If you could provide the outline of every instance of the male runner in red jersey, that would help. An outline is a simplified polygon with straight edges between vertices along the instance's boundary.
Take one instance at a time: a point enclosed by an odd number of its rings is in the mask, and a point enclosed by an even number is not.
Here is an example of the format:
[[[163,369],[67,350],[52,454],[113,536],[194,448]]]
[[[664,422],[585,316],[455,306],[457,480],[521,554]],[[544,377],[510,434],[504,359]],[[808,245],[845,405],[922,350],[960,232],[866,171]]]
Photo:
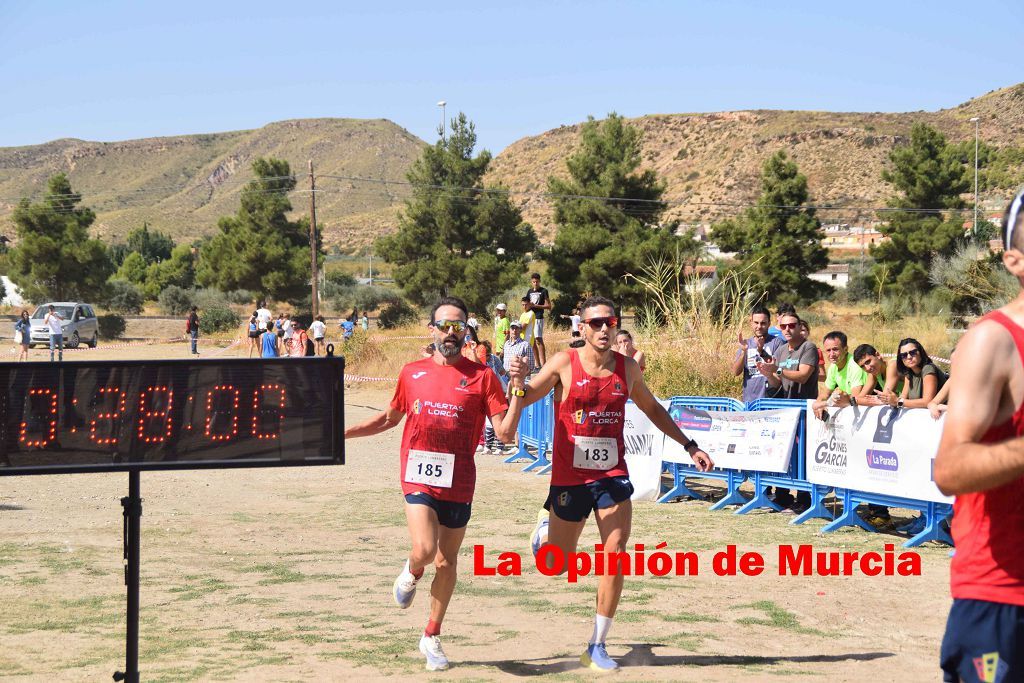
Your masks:
[[[1024,290],[1012,302],[977,321],[958,344],[946,420],[934,467],[934,481],[945,494],[956,495],[952,532],[956,550],[951,565],[951,589],[953,600],[939,657],[945,681],[982,681],[993,683],[1024,681],[1024,438],[1024,319]],[[1012,201],[1004,217],[1004,267],[1024,285],[1024,187]]]
[[[633,491],[626,466],[623,433],[626,402],[630,397],[660,430],[682,445],[702,472],[714,466],[709,456],[684,434],[647,388],[637,362],[613,350],[614,335],[619,323],[612,300],[591,296],[580,307],[584,347],[560,352],[548,360],[526,389],[525,406],[555,390],[555,421],[550,492],[545,506],[550,512],[541,511],[531,542],[535,553],[545,542],[557,545],[564,553],[574,552],[589,514],[593,509],[605,552],[625,552],[631,528],[631,495]],[[623,575],[603,575],[599,580],[594,631],[580,663],[595,669],[612,670],[618,666],[607,654],[605,643],[623,588]]]
[[[401,477],[411,548],[408,560],[394,583],[393,597],[400,608],[410,607],[425,567],[433,561],[436,573],[431,585],[430,617],[418,647],[426,659],[426,670],[444,670],[449,667],[439,639],[441,624],[455,587],[457,558],[470,516],[476,476],[474,453],[485,418],[489,416],[498,439],[511,444],[515,439],[526,372],[521,361],[515,360],[509,369],[512,380],[512,411],[508,409],[502,384],[489,367],[468,360],[460,353],[466,337],[467,308],[459,298],[444,297],[434,306],[430,317],[435,349],[433,355],[403,366],[391,405],[379,415],[346,430],[345,438],[375,435],[397,425],[404,415],[408,415],[401,443]]]

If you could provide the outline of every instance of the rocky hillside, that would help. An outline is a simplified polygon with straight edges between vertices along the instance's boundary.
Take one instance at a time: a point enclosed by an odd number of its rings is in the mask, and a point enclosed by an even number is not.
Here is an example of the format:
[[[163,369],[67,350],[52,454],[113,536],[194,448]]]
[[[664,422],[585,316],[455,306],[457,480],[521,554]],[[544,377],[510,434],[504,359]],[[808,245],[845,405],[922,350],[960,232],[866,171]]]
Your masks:
[[[291,198],[297,212],[308,212],[307,160],[312,159],[318,176],[318,223],[324,224],[324,241],[351,249],[368,244],[378,232],[392,227],[397,209],[395,187],[326,177],[330,175],[403,181],[408,167],[417,158],[424,143],[412,134],[387,120],[308,119],[274,123],[255,130],[102,143],[65,139],[40,145],[0,149],[0,232],[14,236],[8,215],[19,197],[38,198],[45,190],[47,178],[58,172],[67,172],[74,188],[99,215],[93,233],[113,240],[145,222],[181,241],[213,233],[218,217],[235,213],[241,188],[252,178],[251,161],[260,155],[287,159],[300,181]]]
[[[1024,83],[937,112],[887,113],[841,113],[767,110],[693,114],[648,115],[630,121],[643,130],[643,167],[654,169],[667,183],[666,199],[673,204],[666,216],[689,222],[707,223],[739,212],[736,205],[752,202],[759,194],[759,171],[764,160],[778,149],[786,150],[807,176],[813,203],[857,207],[883,205],[892,190],[879,179],[891,148],[905,141],[914,122],[922,121],[942,131],[951,142],[974,138],[974,125],[968,119],[980,116],[980,138],[995,147],[1024,147]],[[493,164],[489,180],[523,192],[544,192],[548,176],[567,176],[564,161],[576,144],[580,126],[566,126],[518,141],[502,151]],[[550,205],[546,198],[521,196],[525,214],[545,240],[553,240]],[[846,210],[821,212],[822,220],[841,222],[874,219],[873,212]],[[990,198],[994,206],[1006,200],[1006,191]],[[1017,182],[1024,182],[1024,175],[1017,168]]]
[[[40,145],[0,149],[0,233],[13,237],[9,213],[20,196],[40,197],[49,176],[62,170],[99,216],[93,232],[113,241],[145,221],[181,241],[213,233],[218,217],[236,212],[240,188],[251,179],[250,162],[259,155],[288,160],[301,181],[292,198],[297,214],[308,212],[306,161],[313,158],[318,178],[317,214],[327,245],[349,253],[366,248],[380,234],[394,229],[396,217],[410,188],[399,183],[426,143],[387,120],[311,119],[277,122],[255,130],[103,143],[64,139]],[[758,196],[761,162],[778,149],[786,149],[808,177],[815,204],[866,207],[882,205],[891,190],[879,179],[890,149],[905,141],[913,123],[921,120],[943,131],[951,141],[973,139],[974,125],[968,119],[979,116],[981,138],[993,146],[1024,148],[1024,83],[992,92],[947,110],[896,114],[763,111],[650,115],[631,120],[643,130],[643,163],[667,181],[668,217],[696,223],[709,223],[735,213]],[[565,158],[574,151],[579,125],[566,126],[515,142],[495,158],[488,180],[512,189],[525,214],[546,242],[554,237],[549,201],[543,197],[549,175],[565,175]],[[822,211],[821,219],[840,223],[874,219],[874,212],[848,209]],[[1005,199],[1009,186],[987,196],[994,208]],[[1010,179],[1024,183],[1024,169],[1014,168]],[[399,184],[369,183],[356,178],[380,179]]]

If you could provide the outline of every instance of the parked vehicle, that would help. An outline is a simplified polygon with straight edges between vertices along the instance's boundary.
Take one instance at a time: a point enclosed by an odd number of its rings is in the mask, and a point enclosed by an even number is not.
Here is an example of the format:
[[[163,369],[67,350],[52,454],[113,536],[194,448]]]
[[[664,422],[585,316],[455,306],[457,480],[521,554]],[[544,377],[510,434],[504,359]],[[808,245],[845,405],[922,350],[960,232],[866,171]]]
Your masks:
[[[54,306],[56,312],[63,320],[62,325],[64,344],[66,348],[76,348],[83,342],[87,343],[91,348],[96,348],[98,341],[98,324],[95,313],[91,305],[79,302],[49,302],[38,306],[31,317],[31,346],[49,346],[50,332],[48,327],[44,322],[50,306]]]

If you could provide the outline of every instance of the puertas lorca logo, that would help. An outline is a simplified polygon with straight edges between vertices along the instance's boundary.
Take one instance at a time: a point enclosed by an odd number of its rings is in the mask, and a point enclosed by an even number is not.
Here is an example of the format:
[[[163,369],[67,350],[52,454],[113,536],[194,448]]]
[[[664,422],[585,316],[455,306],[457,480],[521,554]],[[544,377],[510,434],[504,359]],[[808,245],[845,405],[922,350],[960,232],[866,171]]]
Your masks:
[[[587,413],[583,410],[578,410],[573,412],[573,419],[574,423],[580,425],[584,424],[587,418]]]
[[[421,411],[421,404],[420,399],[416,399],[413,404],[412,410],[415,415],[419,415]]]
[[[1005,660],[1001,660],[998,652],[990,652],[982,655],[972,660],[976,670],[979,680],[985,683],[1004,683],[1009,666],[1007,664]]]
[[[411,378],[415,380],[420,378],[426,374],[426,371],[420,371],[411,375]]]

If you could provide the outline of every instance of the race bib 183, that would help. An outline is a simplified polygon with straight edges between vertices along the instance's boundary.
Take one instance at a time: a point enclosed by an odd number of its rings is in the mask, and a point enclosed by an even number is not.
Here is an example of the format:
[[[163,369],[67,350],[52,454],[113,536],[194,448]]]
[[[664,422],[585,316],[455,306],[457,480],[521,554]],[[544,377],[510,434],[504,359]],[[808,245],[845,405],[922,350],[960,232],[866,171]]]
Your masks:
[[[619,455],[617,442],[616,438],[580,436],[574,437],[573,468],[600,470],[610,470],[619,464]]]

